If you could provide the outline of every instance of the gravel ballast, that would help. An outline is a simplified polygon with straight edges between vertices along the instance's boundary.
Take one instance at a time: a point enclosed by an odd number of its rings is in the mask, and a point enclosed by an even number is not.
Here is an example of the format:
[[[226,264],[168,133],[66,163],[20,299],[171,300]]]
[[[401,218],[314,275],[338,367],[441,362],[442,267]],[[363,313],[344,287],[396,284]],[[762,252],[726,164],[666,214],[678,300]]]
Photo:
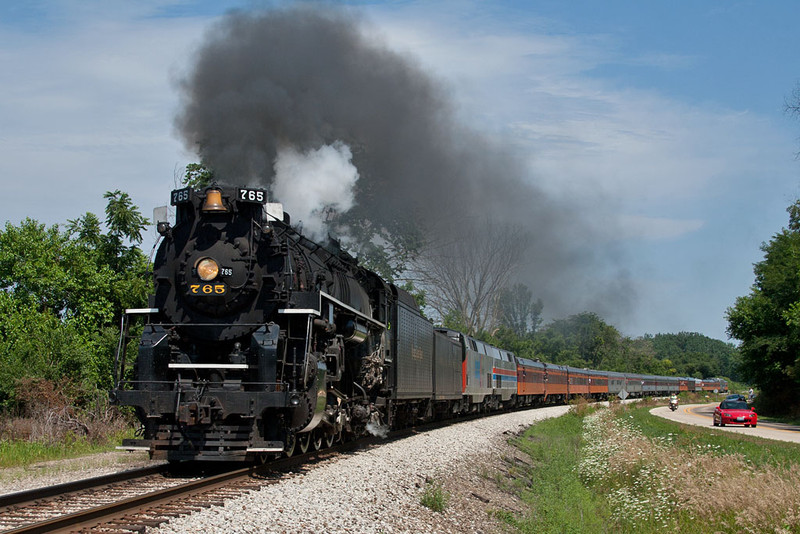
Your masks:
[[[223,506],[212,507],[171,521],[146,532],[171,533],[199,532],[238,533],[485,533],[502,531],[502,525],[488,512],[501,510],[521,513],[522,507],[514,496],[501,490],[494,481],[503,457],[515,455],[507,441],[510,436],[543,419],[564,415],[569,407],[558,406],[500,415],[456,424],[311,465],[307,470],[225,502]],[[440,485],[450,497],[444,512],[435,512],[421,505],[420,499],[431,483]]]

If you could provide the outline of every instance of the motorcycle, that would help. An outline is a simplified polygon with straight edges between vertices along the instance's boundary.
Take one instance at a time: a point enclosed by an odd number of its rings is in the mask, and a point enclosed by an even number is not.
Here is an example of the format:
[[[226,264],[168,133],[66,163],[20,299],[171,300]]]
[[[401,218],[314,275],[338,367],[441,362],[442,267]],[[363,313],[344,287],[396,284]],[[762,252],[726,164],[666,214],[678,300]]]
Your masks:
[[[672,411],[676,411],[678,408],[678,400],[676,399],[671,399],[670,398],[669,407]]]

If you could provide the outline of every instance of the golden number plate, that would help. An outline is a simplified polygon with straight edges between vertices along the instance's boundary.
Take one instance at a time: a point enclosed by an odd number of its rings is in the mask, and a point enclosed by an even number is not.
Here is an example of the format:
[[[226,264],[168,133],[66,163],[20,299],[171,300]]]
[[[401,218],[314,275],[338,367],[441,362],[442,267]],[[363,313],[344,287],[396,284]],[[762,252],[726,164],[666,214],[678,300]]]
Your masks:
[[[225,294],[227,290],[225,284],[190,284],[190,293],[194,295],[203,296],[221,295]]]

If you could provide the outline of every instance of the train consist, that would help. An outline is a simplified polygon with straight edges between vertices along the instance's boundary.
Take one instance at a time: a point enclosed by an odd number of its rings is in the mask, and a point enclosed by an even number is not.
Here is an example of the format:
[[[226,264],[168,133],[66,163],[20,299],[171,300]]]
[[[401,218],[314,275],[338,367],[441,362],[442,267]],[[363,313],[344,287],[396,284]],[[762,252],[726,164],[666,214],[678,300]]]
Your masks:
[[[142,438],[123,442],[123,448],[147,450],[151,456],[176,462],[187,460],[253,461],[330,445],[335,441],[453,416],[566,401],[577,396],[597,399],[666,394],[682,391],[726,390],[725,381],[617,373],[561,366],[521,358],[459,332],[437,328],[422,316],[411,294],[362,267],[333,241],[322,246],[304,237],[291,226],[280,205],[268,204],[265,190],[211,186],[203,190],[179,189],[170,193],[176,222],[156,221],[162,240],[153,263],[155,291],[147,308],[126,311],[111,398],[120,405],[133,406],[142,426]],[[145,318],[135,363],[126,362],[130,320],[136,314]]]

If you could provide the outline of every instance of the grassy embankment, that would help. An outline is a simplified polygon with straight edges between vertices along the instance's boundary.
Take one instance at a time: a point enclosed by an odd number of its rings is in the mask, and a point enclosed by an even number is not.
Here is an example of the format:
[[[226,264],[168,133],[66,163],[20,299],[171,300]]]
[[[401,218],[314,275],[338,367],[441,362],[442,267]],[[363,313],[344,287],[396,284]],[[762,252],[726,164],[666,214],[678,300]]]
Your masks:
[[[609,409],[595,409],[584,404],[575,406],[568,415],[536,424],[515,440],[515,446],[531,457],[531,465],[518,465],[512,469],[513,479],[501,481],[518,493],[529,506],[529,512],[520,518],[499,511],[504,520],[522,533],[556,532],[561,533],[623,532],[640,533],[680,532],[712,533],[721,532],[800,532],[800,446],[712,429],[677,424],[648,414],[654,403],[636,405],[614,405]]]
[[[133,438],[133,429],[107,435],[100,441],[79,437],[70,436],[61,442],[21,440],[8,438],[0,440],[0,468],[21,467],[41,462],[79,457],[90,454],[114,451],[116,446],[120,444],[123,438]]]

